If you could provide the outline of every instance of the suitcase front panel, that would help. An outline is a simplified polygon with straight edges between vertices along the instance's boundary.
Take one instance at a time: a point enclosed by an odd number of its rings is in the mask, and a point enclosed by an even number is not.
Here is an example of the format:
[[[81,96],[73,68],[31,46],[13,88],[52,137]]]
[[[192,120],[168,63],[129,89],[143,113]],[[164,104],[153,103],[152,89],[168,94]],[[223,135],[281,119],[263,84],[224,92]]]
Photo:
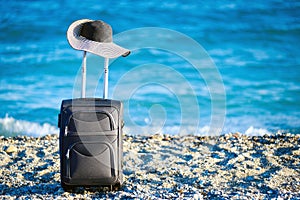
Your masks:
[[[62,185],[79,186],[100,185],[113,185],[122,183],[122,131],[123,107],[121,102],[112,100],[90,99],[76,99],[74,100],[64,100],[61,107],[61,112],[59,116],[60,138],[61,177]]]

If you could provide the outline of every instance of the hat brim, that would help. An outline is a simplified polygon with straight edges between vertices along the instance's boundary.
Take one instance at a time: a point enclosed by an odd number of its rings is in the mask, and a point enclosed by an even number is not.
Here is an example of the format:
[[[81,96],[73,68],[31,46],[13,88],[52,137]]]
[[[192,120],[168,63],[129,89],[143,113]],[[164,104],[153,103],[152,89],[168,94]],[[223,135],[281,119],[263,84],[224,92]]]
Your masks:
[[[80,36],[81,26],[82,28],[83,23],[85,23],[94,20],[85,19],[81,19],[83,20],[78,20],[72,23],[69,27],[67,33],[67,38],[69,43],[74,49],[86,51],[106,58],[115,58],[121,56],[126,56],[130,54],[129,50],[119,46],[116,44],[112,42],[104,43],[106,42],[98,42],[87,39],[84,37]]]

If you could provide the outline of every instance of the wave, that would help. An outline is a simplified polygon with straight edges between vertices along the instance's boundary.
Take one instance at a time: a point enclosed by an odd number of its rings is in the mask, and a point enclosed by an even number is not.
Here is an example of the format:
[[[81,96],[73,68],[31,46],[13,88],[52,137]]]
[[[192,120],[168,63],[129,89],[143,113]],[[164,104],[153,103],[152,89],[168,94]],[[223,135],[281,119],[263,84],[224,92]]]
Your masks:
[[[40,124],[35,122],[31,122],[23,120],[18,120],[14,118],[7,115],[6,114],[5,118],[0,118],[0,135],[3,135],[7,137],[19,135],[27,135],[36,137],[45,135],[50,134],[54,134],[59,132],[57,128],[47,123]]]
[[[272,133],[265,129],[261,128],[256,128],[252,126],[250,126],[245,132],[244,134],[250,136],[260,136],[267,135],[271,135]]]
[[[31,122],[23,120],[18,120],[7,115],[3,118],[0,118],[0,135],[7,137],[11,137],[19,135],[24,135],[36,137],[43,136],[49,134],[59,134],[59,129],[54,126],[47,123],[40,124],[35,122]],[[149,127],[131,126],[124,126],[123,132],[127,135],[145,135],[162,134],[177,135],[181,136],[186,135],[209,136],[217,136],[215,135],[209,135],[210,127],[206,125],[195,130],[195,127],[189,126],[179,126],[175,125],[173,126],[157,127],[153,126]],[[277,134],[271,132],[266,129],[262,128],[255,128],[254,126],[250,126],[250,127],[241,133],[248,136],[259,136]],[[230,131],[224,132],[224,128],[222,134],[230,133]],[[279,131],[276,133],[283,133],[286,131]]]
[[[165,134],[182,136],[187,135],[208,136],[218,136],[218,133],[211,135],[210,130],[211,127],[207,125],[195,129],[195,127],[189,126],[173,126],[157,127],[153,126],[149,127],[129,126],[125,126],[123,132],[127,135],[144,135],[161,134]],[[256,128],[252,126],[249,127],[249,128],[242,132],[241,133],[242,135],[253,136],[259,136],[270,135],[275,134],[263,128]],[[231,132],[223,129],[223,130],[220,135],[223,135]],[[277,131],[277,133],[283,133],[286,131]]]

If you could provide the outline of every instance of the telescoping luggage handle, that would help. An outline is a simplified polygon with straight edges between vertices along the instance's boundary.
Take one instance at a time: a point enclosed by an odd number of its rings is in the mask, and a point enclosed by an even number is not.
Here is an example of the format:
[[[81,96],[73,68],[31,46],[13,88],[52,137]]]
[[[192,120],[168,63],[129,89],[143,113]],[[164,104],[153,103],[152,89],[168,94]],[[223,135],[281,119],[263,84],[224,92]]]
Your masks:
[[[103,99],[107,99],[108,95],[108,72],[109,58],[104,58],[104,72],[103,89]],[[86,52],[85,50],[83,54],[82,69],[82,82],[81,97],[84,98],[86,97]]]

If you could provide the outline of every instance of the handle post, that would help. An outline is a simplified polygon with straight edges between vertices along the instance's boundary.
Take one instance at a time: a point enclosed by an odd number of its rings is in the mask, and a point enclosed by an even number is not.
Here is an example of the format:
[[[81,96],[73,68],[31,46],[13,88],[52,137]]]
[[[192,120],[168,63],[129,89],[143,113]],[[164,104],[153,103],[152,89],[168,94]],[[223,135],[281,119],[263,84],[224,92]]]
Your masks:
[[[83,54],[82,69],[81,68],[82,72],[82,85],[81,94],[81,98],[85,98],[86,96],[86,51],[84,51]]]
[[[103,99],[107,99],[108,95],[108,75],[109,69],[108,71],[109,62],[109,58],[105,58],[104,63],[104,77],[103,82],[104,80],[103,93]]]

